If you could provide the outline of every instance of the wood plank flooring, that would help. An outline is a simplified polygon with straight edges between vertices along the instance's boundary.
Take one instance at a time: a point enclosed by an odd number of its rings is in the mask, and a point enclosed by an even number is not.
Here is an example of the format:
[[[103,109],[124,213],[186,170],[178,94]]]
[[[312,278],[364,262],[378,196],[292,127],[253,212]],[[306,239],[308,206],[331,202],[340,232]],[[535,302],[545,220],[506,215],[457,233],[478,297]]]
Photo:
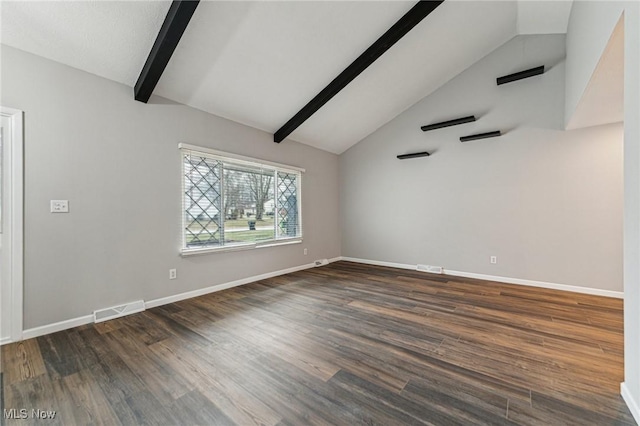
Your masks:
[[[623,376],[623,317],[622,300],[342,262],[327,265],[164,306],[100,324],[84,326],[2,347],[4,409],[56,410],[55,419],[6,420],[6,424],[203,425],[305,425],[310,424],[365,425],[427,424],[440,425],[501,424],[542,425],[621,425],[636,424],[618,393]]]

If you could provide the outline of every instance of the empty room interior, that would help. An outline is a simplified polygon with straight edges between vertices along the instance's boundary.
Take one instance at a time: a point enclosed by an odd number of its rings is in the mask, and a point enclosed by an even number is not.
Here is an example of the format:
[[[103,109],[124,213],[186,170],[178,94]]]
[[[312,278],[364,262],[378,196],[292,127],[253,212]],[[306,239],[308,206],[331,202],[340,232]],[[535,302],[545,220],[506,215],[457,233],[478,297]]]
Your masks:
[[[640,420],[640,2],[634,1],[143,1],[0,1],[1,210],[0,240],[0,401],[3,424],[110,425],[395,425],[399,424],[636,425]]]

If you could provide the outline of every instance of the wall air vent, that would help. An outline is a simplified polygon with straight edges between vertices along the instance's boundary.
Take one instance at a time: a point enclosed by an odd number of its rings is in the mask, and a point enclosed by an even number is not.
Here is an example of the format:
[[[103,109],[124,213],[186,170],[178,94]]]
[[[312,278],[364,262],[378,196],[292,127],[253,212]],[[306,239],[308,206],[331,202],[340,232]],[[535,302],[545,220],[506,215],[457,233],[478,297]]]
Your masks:
[[[94,322],[97,323],[125,316],[131,314],[143,311],[145,310],[145,304],[143,300],[140,300],[132,302],[126,304],[103,309],[94,311]]]
[[[443,273],[443,269],[441,266],[423,265],[418,264],[416,269],[417,271],[426,272],[437,274],[441,274]]]

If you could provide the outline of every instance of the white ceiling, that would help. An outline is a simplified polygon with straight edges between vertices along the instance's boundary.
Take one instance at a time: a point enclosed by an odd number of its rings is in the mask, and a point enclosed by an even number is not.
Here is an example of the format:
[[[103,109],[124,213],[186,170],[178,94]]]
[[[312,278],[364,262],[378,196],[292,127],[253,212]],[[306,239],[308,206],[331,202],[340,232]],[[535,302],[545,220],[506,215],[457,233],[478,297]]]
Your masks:
[[[161,96],[273,133],[323,88],[415,4],[402,1],[233,2],[203,1],[199,6],[154,93]],[[571,3],[564,1],[463,1],[447,0],[293,133],[291,139],[340,154],[520,32],[535,33],[565,32]],[[2,0],[1,42],[131,86],[135,83],[169,7],[170,1],[14,2]]]
[[[573,3],[572,0],[551,0],[547,1],[541,0],[523,0],[518,2],[517,25],[518,34],[562,34],[566,33],[571,9]]]
[[[0,41],[4,44],[116,81],[133,86],[138,77],[153,44],[171,3],[170,1],[91,1],[87,2],[81,1],[8,1],[0,0],[1,24]]]
[[[416,3],[397,2],[213,2],[201,4],[181,41],[181,45],[161,79],[155,93],[227,118],[273,133],[300,109]],[[515,35],[516,7],[512,2],[445,2],[294,132],[289,138],[340,154]]]

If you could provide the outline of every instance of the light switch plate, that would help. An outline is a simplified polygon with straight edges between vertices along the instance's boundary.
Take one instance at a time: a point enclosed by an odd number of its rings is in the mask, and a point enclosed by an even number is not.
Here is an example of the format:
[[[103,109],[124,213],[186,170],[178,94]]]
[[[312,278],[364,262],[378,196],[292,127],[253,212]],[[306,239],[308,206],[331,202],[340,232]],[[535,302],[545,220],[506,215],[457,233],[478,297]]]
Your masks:
[[[69,213],[68,200],[51,200],[50,203],[50,209],[51,213]]]

